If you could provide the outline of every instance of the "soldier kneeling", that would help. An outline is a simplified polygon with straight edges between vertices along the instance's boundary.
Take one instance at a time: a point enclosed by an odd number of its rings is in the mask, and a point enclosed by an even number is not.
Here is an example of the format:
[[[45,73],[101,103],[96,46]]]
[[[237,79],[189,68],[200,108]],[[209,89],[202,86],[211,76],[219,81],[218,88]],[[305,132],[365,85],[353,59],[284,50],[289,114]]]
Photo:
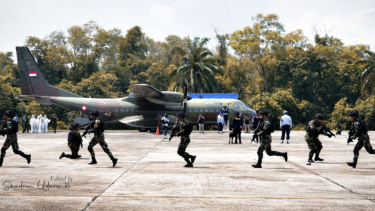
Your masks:
[[[81,156],[82,155],[78,155],[79,150],[79,146],[83,147],[82,140],[79,130],[79,124],[77,123],[72,125],[71,125],[69,134],[68,135],[68,146],[71,150],[72,154],[66,154],[63,152],[60,157],[60,159],[64,157],[66,157],[72,159],[80,158]]]

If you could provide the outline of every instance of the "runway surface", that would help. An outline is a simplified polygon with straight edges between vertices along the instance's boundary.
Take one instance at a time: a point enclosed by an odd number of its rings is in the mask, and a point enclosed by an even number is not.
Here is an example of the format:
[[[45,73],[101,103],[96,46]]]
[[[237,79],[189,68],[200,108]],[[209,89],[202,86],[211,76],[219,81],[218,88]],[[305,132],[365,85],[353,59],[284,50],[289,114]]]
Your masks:
[[[98,144],[94,147],[98,164],[88,165],[91,159],[87,147],[92,135],[88,135],[80,152],[83,158],[73,160],[59,157],[62,152],[68,153],[67,140],[68,131],[58,131],[57,135],[50,132],[46,134],[19,134],[19,145],[21,150],[32,155],[32,162],[28,165],[25,160],[8,149],[3,165],[0,169],[0,210],[153,210],[364,210],[375,210],[375,155],[370,155],[362,148],[356,170],[347,166],[346,162],[352,160],[354,144],[346,145],[347,131],[335,139],[321,136],[323,147],[321,155],[325,162],[315,162],[310,167],[306,165],[309,151],[302,131],[292,131],[290,144],[280,144],[280,132],[276,131],[273,135],[272,150],[287,151],[290,161],[286,162],[280,157],[271,157],[264,154],[263,169],[254,169],[250,166],[257,161],[257,151],[259,144],[250,144],[251,134],[243,134],[243,144],[228,145],[228,133],[222,134],[212,131],[201,134],[194,131],[191,137],[191,142],[187,149],[190,154],[198,155],[193,168],[184,168],[185,161],[177,155],[178,137],[169,142],[161,136],[135,131],[105,131],[105,137],[110,149],[115,157],[119,159],[117,166],[113,169],[111,161]],[[370,138],[375,148],[375,132],[370,132]]]

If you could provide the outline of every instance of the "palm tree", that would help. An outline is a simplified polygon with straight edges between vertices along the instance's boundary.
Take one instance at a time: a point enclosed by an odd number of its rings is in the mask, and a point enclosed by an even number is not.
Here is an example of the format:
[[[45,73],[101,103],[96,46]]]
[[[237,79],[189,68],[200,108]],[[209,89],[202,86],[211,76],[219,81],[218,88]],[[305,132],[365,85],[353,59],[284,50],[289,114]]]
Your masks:
[[[362,72],[360,76],[361,82],[361,92],[363,96],[370,95],[374,94],[375,78],[375,53],[367,50],[364,52],[367,54],[365,58],[365,59],[362,60],[357,63],[359,63],[365,65],[366,69]]]
[[[173,47],[172,54],[178,53],[182,55],[183,64],[178,68],[171,73],[171,77],[176,77],[177,81],[175,89],[177,89],[182,83],[183,78],[187,78],[191,87],[190,92],[196,93],[205,92],[210,93],[215,92],[219,92],[220,88],[215,78],[216,74],[224,75],[224,72],[220,65],[224,65],[225,63],[221,58],[214,56],[212,52],[205,47],[209,39],[205,38],[201,39],[196,36],[193,41],[188,38],[187,43],[187,48],[186,50],[180,47]]]

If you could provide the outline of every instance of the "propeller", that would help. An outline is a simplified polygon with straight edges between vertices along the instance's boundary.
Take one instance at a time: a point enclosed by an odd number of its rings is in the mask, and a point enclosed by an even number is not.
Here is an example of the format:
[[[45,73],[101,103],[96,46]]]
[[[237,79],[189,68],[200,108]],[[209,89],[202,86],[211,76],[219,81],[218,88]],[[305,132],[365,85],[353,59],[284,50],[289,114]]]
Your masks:
[[[188,88],[188,82],[186,78],[184,80],[184,98],[183,102],[184,106],[184,113],[186,116],[187,112],[187,102],[188,98],[187,94]]]

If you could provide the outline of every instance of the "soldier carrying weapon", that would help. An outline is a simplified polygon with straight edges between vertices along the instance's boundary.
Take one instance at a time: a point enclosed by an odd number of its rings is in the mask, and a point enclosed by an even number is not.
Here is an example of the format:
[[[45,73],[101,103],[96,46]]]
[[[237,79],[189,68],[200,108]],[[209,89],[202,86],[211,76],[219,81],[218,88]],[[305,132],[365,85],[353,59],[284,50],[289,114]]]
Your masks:
[[[1,168],[6,152],[6,151],[11,145],[13,150],[13,151],[16,155],[17,154],[26,159],[28,164],[31,162],[31,156],[30,154],[28,155],[19,150],[17,134],[18,128],[18,124],[17,122],[13,120],[13,113],[11,110],[7,110],[4,115],[5,119],[3,123],[3,127],[0,131],[0,135],[4,136],[5,135],[6,135],[6,139],[1,149],[0,162],[0,166]]]
[[[354,140],[358,138],[358,141],[353,151],[354,155],[353,160],[353,162],[347,162],[347,165],[352,166],[350,167],[356,168],[357,163],[359,155],[359,152],[363,147],[364,146],[366,150],[369,154],[375,154],[375,149],[374,151],[371,145],[370,140],[368,133],[368,128],[364,120],[359,119],[359,112],[355,110],[354,110],[349,113],[350,118],[352,121],[351,128],[349,133],[348,144]]]
[[[97,111],[91,111],[90,113],[91,119],[92,119],[90,123],[86,128],[85,132],[81,136],[86,138],[86,134],[94,133],[94,136],[90,142],[88,147],[88,151],[89,151],[92,157],[92,161],[88,164],[97,164],[94,151],[93,148],[95,145],[99,143],[105,153],[109,156],[112,161],[113,165],[114,168],[116,164],[118,159],[113,157],[112,153],[111,152],[108,147],[107,143],[105,142],[104,135],[104,122],[99,119],[98,120],[99,112]]]
[[[186,152],[186,149],[190,142],[190,138],[189,136],[192,131],[192,125],[187,123],[184,121],[185,115],[184,113],[177,113],[176,115],[178,118],[177,122],[176,122],[174,128],[173,126],[171,137],[170,135],[169,141],[175,136],[180,136],[181,141],[179,145],[177,153],[182,157],[184,158],[184,160],[188,163],[183,167],[193,167],[193,164],[197,156],[193,156]]]

